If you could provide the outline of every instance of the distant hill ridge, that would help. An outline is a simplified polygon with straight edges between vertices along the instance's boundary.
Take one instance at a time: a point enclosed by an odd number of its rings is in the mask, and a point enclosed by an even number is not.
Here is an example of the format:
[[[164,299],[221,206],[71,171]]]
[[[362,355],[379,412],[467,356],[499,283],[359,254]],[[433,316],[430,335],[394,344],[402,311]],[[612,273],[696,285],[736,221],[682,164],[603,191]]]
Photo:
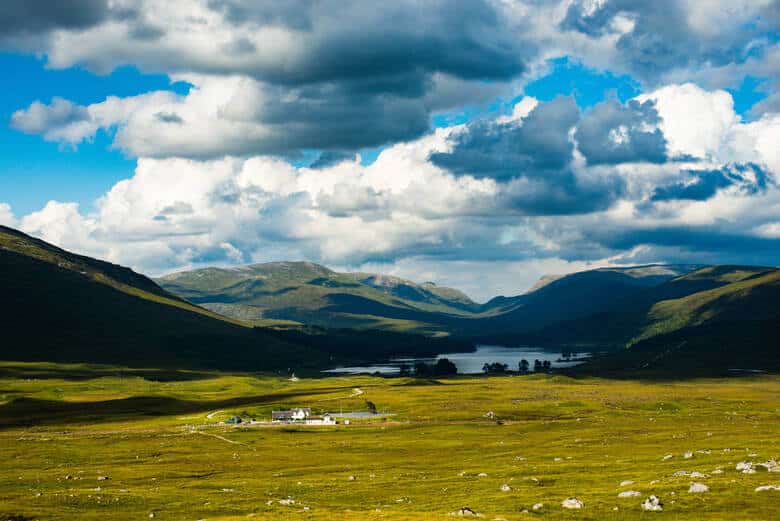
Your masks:
[[[104,363],[149,368],[165,367],[254,371],[287,371],[291,369],[315,370],[327,365],[383,359],[395,355],[430,355],[449,350],[468,350],[471,344],[375,331],[361,333],[297,328],[293,330],[273,330],[217,314],[167,292],[150,279],[127,268],[72,253],[7,227],[0,227],[0,285],[3,289],[0,311],[0,360]]]

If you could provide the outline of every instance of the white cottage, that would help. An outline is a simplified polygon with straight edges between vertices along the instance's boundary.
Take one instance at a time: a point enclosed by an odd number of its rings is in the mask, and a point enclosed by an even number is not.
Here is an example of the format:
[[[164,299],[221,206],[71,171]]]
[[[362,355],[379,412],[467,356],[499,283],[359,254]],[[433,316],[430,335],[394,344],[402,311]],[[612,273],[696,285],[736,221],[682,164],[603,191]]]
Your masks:
[[[287,411],[272,411],[272,422],[305,422],[311,415],[311,408],[295,408]]]

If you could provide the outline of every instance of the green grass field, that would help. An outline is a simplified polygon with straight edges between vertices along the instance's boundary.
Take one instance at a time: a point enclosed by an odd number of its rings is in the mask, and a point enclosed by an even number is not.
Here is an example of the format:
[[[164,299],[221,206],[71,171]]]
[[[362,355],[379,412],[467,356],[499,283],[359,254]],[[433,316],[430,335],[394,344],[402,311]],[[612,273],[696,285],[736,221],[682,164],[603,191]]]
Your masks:
[[[1,519],[136,519],[233,520],[299,519],[392,520],[453,519],[447,514],[467,506],[487,519],[678,520],[777,520],[780,491],[755,492],[760,485],[780,485],[780,472],[740,473],[734,467],[741,461],[762,462],[780,456],[780,377],[770,376],[673,382],[587,379],[575,380],[560,376],[462,377],[434,381],[361,377],[288,380],[263,376],[145,371],[99,366],[0,363],[0,509]],[[366,409],[366,399],[394,416],[333,427],[224,426],[219,423],[235,413],[266,420],[273,408],[310,405],[317,412]],[[639,504],[650,494],[658,494],[664,503],[663,512],[643,512]],[[573,495],[585,504],[581,510],[563,510],[561,501]],[[692,481],[709,485],[708,493],[688,493]],[[674,476],[677,471],[699,471],[708,477]],[[641,497],[618,498],[619,491],[636,490]]]

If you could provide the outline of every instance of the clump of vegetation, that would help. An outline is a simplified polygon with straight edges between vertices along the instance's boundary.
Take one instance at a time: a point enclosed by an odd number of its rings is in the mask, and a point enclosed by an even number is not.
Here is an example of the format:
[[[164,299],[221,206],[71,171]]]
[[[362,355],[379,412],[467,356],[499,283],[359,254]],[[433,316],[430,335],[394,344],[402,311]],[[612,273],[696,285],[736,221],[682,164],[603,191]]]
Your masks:
[[[434,364],[427,364],[423,362],[417,362],[414,367],[414,374],[419,377],[446,376],[456,375],[458,371],[456,366],[453,362],[446,358],[441,358]]]
[[[485,374],[504,374],[508,372],[509,368],[508,364],[497,362],[491,363],[485,363],[482,369]]]

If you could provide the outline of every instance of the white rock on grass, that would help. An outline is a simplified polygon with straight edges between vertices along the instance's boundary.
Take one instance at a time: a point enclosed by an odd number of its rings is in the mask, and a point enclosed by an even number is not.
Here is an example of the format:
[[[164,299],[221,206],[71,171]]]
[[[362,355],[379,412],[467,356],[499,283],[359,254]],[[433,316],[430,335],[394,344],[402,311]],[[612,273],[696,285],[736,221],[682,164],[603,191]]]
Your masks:
[[[736,470],[741,472],[745,474],[754,474],[756,471],[752,461],[741,461],[736,466]]]
[[[663,511],[663,504],[658,496],[654,495],[650,495],[641,505],[642,509],[646,511]]]
[[[631,480],[623,480],[625,481],[621,481],[619,486],[621,487],[633,485],[635,481]]]
[[[688,451],[683,454],[683,458],[685,459],[689,459],[693,458],[694,454],[692,451]]]
[[[476,476],[481,477],[487,477],[488,475],[488,474],[484,472],[481,472]]]
[[[666,461],[672,459],[673,457],[673,455],[671,454],[667,454],[662,457],[662,461]]]
[[[482,517],[482,514],[479,514],[470,508],[468,507],[463,507],[455,511],[448,514],[452,516],[465,517]]]
[[[277,502],[281,505],[288,506],[293,505],[295,504],[295,500],[292,498],[288,498],[286,499],[282,499]]]
[[[500,486],[500,490],[503,492],[507,492],[511,491],[511,487],[507,484],[503,484]]]
[[[702,493],[707,492],[711,489],[706,485],[702,483],[695,482],[690,485],[688,492],[691,493]]]
[[[626,491],[623,491],[618,494],[618,498],[622,498],[639,497],[641,494],[637,491],[630,490]]]
[[[755,488],[755,492],[772,491],[780,491],[780,485],[764,485]]]
[[[583,502],[579,500],[575,497],[571,497],[562,501],[561,506],[568,509],[579,509],[583,508],[584,504]]]
[[[541,510],[544,506],[544,504],[542,503],[537,503],[532,506],[532,510],[536,511]]]

